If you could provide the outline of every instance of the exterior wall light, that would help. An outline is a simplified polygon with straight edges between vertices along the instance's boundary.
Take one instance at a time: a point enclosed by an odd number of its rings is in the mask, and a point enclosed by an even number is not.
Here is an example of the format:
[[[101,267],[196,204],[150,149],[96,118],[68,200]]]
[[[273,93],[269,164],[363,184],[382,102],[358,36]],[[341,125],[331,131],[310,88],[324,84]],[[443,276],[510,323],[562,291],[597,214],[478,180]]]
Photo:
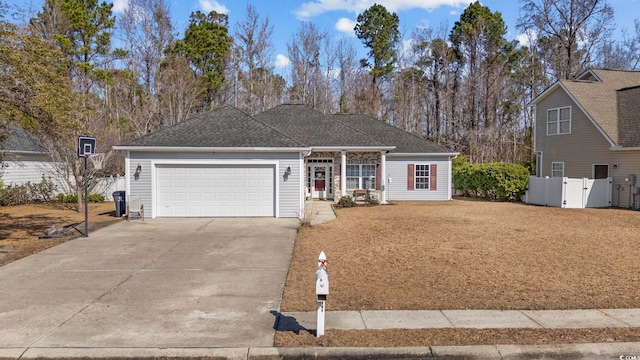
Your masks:
[[[135,171],[135,175],[138,176],[139,176],[142,170],[142,166],[139,164],[136,169]]]
[[[291,174],[291,168],[289,165],[286,170],[286,174],[290,176]]]

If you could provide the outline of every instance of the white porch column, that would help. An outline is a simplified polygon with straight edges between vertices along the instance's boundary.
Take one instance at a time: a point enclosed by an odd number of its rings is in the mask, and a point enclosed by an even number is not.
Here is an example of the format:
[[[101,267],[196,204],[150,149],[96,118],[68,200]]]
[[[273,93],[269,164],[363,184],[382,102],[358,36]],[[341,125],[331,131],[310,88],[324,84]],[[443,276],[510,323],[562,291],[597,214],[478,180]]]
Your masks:
[[[346,151],[342,150],[344,151],[341,151],[341,167],[340,180],[341,196],[346,196]]]
[[[386,204],[386,195],[387,191],[386,186],[386,151],[381,151],[381,166],[380,170],[381,177],[380,182],[381,196],[380,203],[382,204]]]

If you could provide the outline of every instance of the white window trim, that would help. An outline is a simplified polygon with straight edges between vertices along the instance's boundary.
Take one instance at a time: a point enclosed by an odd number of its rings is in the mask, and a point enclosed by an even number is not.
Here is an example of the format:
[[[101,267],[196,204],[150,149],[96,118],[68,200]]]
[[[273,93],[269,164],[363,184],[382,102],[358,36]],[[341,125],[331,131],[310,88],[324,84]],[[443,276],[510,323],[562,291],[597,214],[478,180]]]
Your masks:
[[[564,177],[565,168],[564,163],[565,162],[552,162],[551,165],[551,177]],[[557,164],[561,164],[562,166],[562,172],[561,176],[554,176],[554,165]]]
[[[565,107],[560,107],[547,109],[547,115],[546,132],[548,136],[557,135],[562,135],[571,134],[572,122],[572,106],[563,106]],[[560,132],[560,125],[561,121],[560,118],[560,114],[562,109],[569,109],[569,128],[567,132]],[[549,113],[554,110],[557,111],[556,132],[551,134],[549,131]]]
[[[369,190],[375,190],[377,186],[376,169],[377,164],[347,164],[347,168],[349,166],[358,166],[358,176],[357,176],[358,181],[357,188],[354,189],[350,188],[346,189],[349,190],[364,189],[364,182],[363,180],[364,178],[362,174],[362,167],[365,166],[373,166],[374,168],[374,172],[373,176],[368,177],[373,180],[374,187]],[[348,179],[353,179],[357,177],[346,175],[345,179],[346,179],[348,184]]]
[[[413,185],[414,190],[419,191],[424,191],[431,190],[431,168],[432,164],[430,163],[415,163],[414,166],[414,174],[413,178],[414,186]],[[419,177],[422,178],[426,178],[427,180],[426,185],[427,183],[427,188],[418,188],[417,185],[417,181],[416,181],[418,177],[417,173],[418,169],[418,166],[427,166],[429,172],[429,176],[425,177]]]

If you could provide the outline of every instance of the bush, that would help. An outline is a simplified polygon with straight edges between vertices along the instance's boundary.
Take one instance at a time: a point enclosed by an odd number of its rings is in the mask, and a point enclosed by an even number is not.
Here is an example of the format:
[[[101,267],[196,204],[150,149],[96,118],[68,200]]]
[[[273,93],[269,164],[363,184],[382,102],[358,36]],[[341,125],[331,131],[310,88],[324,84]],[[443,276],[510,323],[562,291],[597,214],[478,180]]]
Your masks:
[[[338,205],[344,208],[352,207],[356,206],[356,203],[354,199],[350,196],[346,195],[341,197],[338,203]]]
[[[30,189],[31,189],[32,196],[36,198],[41,201],[47,202],[51,200],[54,192],[56,191],[57,187],[49,178],[49,180],[45,179],[44,174],[40,183],[32,184]]]
[[[475,164],[471,165],[463,159],[453,167],[453,179],[455,188],[462,191],[467,195],[494,200],[507,201],[518,201],[525,190],[528,180],[530,174],[528,169],[522,165],[503,163]]]
[[[46,180],[43,175],[43,179],[41,182],[33,184],[29,182],[19,185],[9,185],[5,187],[0,187],[0,206],[6,206],[26,204],[45,201],[50,201],[53,194],[56,188],[55,184],[49,180]]]
[[[58,201],[62,203],[77,203],[77,196],[74,194],[70,194],[66,195],[61,193],[57,195],[57,197]]]
[[[88,198],[88,202],[95,203],[101,203],[105,201],[105,197],[103,195],[99,194],[89,194]]]
[[[367,196],[365,200],[365,204],[370,205],[379,205],[380,203],[378,199],[372,196]]]
[[[67,194],[69,195],[62,194],[58,194],[57,199],[62,203],[77,203],[78,200],[77,195],[73,194]],[[88,202],[93,203],[100,203],[104,202],[105,199],[103,195],[99,194],[89,194],[88,197]]]

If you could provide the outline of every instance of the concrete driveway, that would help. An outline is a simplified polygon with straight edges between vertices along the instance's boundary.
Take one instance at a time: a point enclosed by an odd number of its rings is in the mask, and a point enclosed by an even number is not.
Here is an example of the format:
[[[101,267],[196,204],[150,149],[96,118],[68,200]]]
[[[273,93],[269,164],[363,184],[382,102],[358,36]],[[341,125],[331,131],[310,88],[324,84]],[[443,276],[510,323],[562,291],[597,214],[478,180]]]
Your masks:
[[[90,234],[88,238],[76,239],[0,268],[0,349],[22,352],[26,349],[70,347],[74,348],[261,347],[273,346],[275,313],[279,308],[298,224],[296,219],[253,218],[249,219],[158,219],[118,223]]]

